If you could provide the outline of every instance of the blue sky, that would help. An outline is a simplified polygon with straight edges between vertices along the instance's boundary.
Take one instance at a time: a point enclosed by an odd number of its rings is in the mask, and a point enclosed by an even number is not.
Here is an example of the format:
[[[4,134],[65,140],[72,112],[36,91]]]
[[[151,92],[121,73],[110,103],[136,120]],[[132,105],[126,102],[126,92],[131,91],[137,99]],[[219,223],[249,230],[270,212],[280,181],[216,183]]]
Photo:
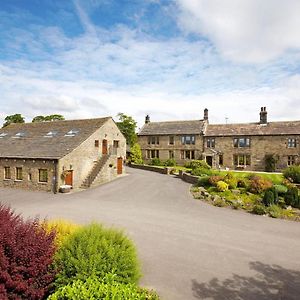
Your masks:
[[[118,0],[1,0],[0,8],[0,123],[9,114],[22,113],[29,122],[34,116],[61,112],[67,119],[97,117],[109,115],[115,117],[119,111],[131,115],[142,125],[145,114],[150,114],[152,121],[179,119],[202,119],[204,108],[208,108],[211,123],[234,122],[253,122],[258,120],[260,106],[267,106],[270,120],[300,119],[300,1],[296,0],[190,0]]]

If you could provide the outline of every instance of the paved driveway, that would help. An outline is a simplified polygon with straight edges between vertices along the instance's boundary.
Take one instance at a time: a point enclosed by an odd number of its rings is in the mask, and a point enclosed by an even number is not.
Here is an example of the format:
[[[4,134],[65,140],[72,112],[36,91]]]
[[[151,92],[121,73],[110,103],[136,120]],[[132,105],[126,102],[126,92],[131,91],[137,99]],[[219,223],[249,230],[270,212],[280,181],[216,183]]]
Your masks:
[[[239,211],[211,206],[201,201],[192,199],[189,193],[190,185],[174,177],[133,169],[127,168],[129,175],[94,189],[72,194],[52,194],[40,192],[30,192],[0,188],[0,201],[7,203],[25,216],[36,216],[52,218],[67,218],[79,223],[86,223],[92,220],[100,221],[106,224],[124,228],[136,243],[142,263],[144,276],[141,281],[142,285],[156,289],[165,300],[207,299],[266,299],[300,299],[300,223],[252,215]]]

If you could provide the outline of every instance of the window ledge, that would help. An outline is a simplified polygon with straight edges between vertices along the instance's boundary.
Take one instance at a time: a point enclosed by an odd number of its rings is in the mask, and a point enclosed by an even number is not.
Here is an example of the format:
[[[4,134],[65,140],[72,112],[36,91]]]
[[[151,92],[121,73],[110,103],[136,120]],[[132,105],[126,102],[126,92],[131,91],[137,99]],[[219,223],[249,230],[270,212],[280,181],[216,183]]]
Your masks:
[[[24,180],[16,179],[13,181],[18,182],[22,182]]]

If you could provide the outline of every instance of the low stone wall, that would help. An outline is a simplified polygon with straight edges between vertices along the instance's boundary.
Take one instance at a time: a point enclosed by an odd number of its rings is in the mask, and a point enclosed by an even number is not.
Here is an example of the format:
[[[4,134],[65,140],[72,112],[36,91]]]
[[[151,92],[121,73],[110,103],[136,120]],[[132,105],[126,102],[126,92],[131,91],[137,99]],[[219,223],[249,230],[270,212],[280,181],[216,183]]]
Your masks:
[[[199,177],[197,176],[192,175],[188,173],[184,172],[181,169],[179,172],[179,176],[183,181],[193,184],[197,183],[199,179]]]
[[[171,168],[167,167],[164,168],[156,166],[142,165],[132,164],[128,164],[129,167],[145,170],[156,172],[162,174],[170,174],[170,172]]]

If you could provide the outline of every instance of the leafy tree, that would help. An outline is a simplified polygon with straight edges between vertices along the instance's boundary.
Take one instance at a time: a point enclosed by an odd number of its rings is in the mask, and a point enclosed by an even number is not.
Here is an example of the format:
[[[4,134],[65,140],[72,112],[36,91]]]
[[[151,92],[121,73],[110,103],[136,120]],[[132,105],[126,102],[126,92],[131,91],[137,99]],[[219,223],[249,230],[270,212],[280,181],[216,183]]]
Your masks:
[[[32,121],[33,122],[39,122],[52,121],[65,120],[64,116],[63,116],[59,114],[55,114],[51,115],[45,116],[40,115],[33,118]]]
[[[116,122],[117,125],[122,133],[125,137],[126,139],[126,143],[132,147],[137,141],[137,136],[136,132],[137,122],[130,116],[128,116],[123,113],[120,113],[116,116],[119,118],[119,122]]]
[[[24,117],[20,114],[16,114],[12,115],[6,116],[5,120],[5,124],[4,122],[3,127],[5,127],[13,123],[25,123],[25,121]]]
[[[135,143],[131,148],[130,160],[132,163],[139,164],[143,164],[142,154],[141,149],[139,144]]]

